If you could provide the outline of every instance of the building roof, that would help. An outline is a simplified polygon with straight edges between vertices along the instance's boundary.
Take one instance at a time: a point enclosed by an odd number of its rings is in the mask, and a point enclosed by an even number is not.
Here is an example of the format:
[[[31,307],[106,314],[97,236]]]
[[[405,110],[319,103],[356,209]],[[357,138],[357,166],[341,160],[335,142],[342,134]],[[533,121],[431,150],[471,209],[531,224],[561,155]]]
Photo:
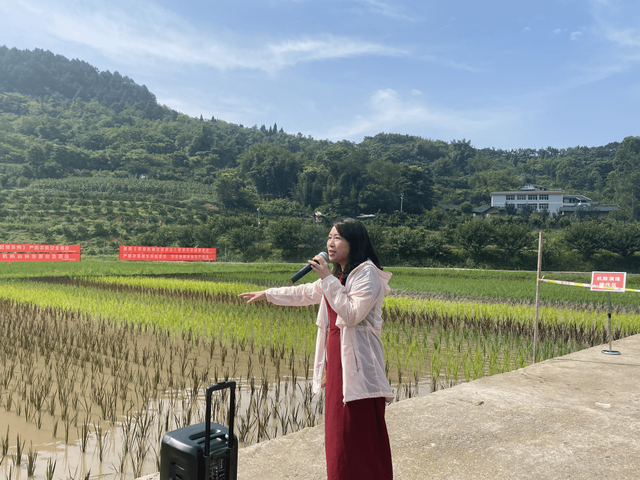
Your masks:
[[[512,190],[508,191],[500,191],[492,192],[492,195],[505,194],[536,194],[540,193],[545,194],[562,194],[564,193],[560,190]]]
[[[539,185],[531,184],[526,184],[518,190],[502,191],[492,192],[492,195],[499,194],[511,194],[536,193],[559,194],[564,193],[560,190],[547,190],[546,188]]]
[[[587,205],[583,206],[575,205],[565,205],[559,209],[559,212],[564,213],[573,213],[577,212],[586,213],[607,213],[619,209],[619,205]]]
[[[477,214],[486,214],[491,211],[496,212],[500,210],[498,207],[488,206],[483,206],[479,207],[474,207],[472,211]]]
[[[577,194],[566,194],[562,197],[567,198],[571,198],[576,199],[582,201],[591,201],[591,199],[583,195]]]

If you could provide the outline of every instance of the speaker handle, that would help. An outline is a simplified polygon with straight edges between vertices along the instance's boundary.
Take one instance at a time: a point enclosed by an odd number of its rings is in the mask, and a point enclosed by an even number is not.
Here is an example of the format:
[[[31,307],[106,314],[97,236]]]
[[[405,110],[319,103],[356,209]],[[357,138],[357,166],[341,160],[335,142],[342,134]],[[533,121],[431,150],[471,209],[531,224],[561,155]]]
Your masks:
[[[229,425],[228,445],[230,449],[234,447],[234,432],[235,396],[236,381],[227,381],[209,386],[206,390],[206,401],[205,424],[205,449],[204,454],[207,459],[210,454],[211,407],[212,395],[214,391],[222,390],[228,388],[230,389]]]

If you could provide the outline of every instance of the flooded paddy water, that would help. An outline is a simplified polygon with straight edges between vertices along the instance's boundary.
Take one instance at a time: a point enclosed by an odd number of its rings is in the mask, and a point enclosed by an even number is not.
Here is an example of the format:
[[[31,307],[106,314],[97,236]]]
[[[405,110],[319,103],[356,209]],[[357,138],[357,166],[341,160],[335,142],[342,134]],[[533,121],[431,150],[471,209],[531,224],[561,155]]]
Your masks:
[[[73,310],[0,300],[0,472],[6,479],[74,479],[83,478],[133,479],[159,470],[161,440],[166,432],[204,421],[205,387],[223,380],[237,381],[235,432],[242,447],[322,423],[324,398],[311,395],[311,384],[315,308],[287,309],[243,305],[233,294],[214,301],[237,306],[219,313],[207,311],[208,319],[226,322],[217,334],[159,328],[152,318],[144,324],[95,317]],[[441,320],[415,313],[404,314],[402,309],[387,313],[384,335],[388,377],[399,400],[490,374],[511,370],[529,363],[530,341],[519,336],[482,332],[471,326],[442,328]],[[228,425],[228,399],[225,390],[214,396],[213,421]],[[198,302],[210,304],[214,299],[187,300],[183,297],[179,304],[185,325],[199,315],[194,310]],[[173,308],[167,301],[148,310],[162,316]],[[144,310],[144,304],[156,301],[147,293],[133,310]],[[563,342],[565,350],[580,348],[579,344]],[[238,326],[253,323],[249,333]],[[548,355],[564,353],[557,348]]]
[[[322,423],[323,397],[311,394],[312,352],[309,348],[257,347],[253,342],[228,344],[222,339],[206,339],[187,334],[180,336],[129,325],[115,326],[105,321],[96,321],[76,313],[0,302],[1,317],[0,324],[0,469],[5,478],[26,479],[32,473],[35,478],[99,478],[130,479],[159,470],[161,440],[166,432],[204,421],[204,391],[208,385],[229,379],[237,381],[235,431],[241,447]],[[213,420],[223,425],[228,425],[228,398],[224,391],[214,396]],[[397,389],[399,398],[417,394],[417,388],[405,386]],[[424,393],[430,389],[429,379],[422,379],[419,389]]]

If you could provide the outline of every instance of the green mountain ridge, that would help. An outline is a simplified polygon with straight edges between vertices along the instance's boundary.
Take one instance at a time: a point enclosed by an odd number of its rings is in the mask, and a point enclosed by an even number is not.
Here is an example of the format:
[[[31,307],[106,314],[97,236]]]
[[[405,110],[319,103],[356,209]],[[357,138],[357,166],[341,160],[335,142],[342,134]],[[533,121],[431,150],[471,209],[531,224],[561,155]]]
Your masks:
[[[0,230],[5,238],[36,243],[44,241],[85,242],[93,248],[113,251],[122,243],[195,246],[225,246],[241,258],[271,258],[298,259],[322,247],[324,232],[317,227],[334,218],[375,213],[378,224],[372,231],[396,259],[411,257],[438,263],[442,244],[453,242],[457,226],[469,221],[474,207],[490,204],[492,191],[517,189],[524,184],[534,184],[571,193],[580,193],[602,203],[617,203],[621,207],[613,220],[635,220],[640,184],[636,167],[640,159],[640,137],[628,137],[604,146],[532,149],[477,149],[466,139],[447,142],[397,133],[379,133],[360,142],[317,140],[299,133],[290,135],[279,125],[243,127],[218,119],[193,118],[161,105],[147,88],[116,72],[102,72],[87,63],[40,50],[0,49]],[[566,220],[536,215],[510,219],[534,228],[566,228]],[[402,232],[391,233],[392,228],[411,228],[414,238]],[[447,215],[438,205],[457,207]]]

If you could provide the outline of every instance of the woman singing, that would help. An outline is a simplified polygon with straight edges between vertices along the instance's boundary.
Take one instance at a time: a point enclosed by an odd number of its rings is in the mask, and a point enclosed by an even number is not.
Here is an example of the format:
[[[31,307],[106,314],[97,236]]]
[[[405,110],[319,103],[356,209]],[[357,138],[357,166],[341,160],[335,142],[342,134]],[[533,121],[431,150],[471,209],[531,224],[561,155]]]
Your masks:
[[[351,219],[346,219],[333,225],[327,240],[327,251],[333,266],[332,271],[323,257],[318,255],[308,262],[320,278],[313,283],[239,294],[250,303],[264,299],[278,305],[300,306],[320,304],[317,321],[318,328],[313,379],[313,391],[317,394],[325,385],[325,448],[328,480],[389,480],[393,477],[390,445],[384,415],[386,402],[392,402],[394,395],[386,377],[381,330],[382,323],[381,308],[384,298],[390,291],[388,284],[391,274],[383,271],[365,228],[361,222]]]

